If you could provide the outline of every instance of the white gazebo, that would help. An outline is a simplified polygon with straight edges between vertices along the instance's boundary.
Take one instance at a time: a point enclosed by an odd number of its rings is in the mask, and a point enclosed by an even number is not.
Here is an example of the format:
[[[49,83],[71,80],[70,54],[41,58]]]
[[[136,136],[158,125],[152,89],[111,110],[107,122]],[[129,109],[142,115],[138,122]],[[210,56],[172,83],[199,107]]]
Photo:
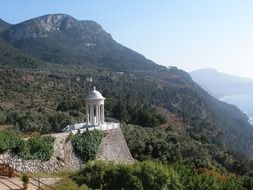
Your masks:
[[[120,123],[109,122],[105,122],[104,111],[104,101],[105,99],[100,92],[96,90],[95,86],[92,91],[87,95],[85,99],[86,113],[86,122],[84,123],[74,124],[66,126],[63,130],[63,131],[68,132],[77,133],[78,131],[82,133],[88,130],[95,130],[93,129],[102,130],[108,130],[120,127]]]
[[[86,125],[91,126],[103,125],[104,123],[104,102],[105,98],[103,97],[101,93],[96,90],[96,88],[95,86],[92,92],[85,98],[86,110]]]

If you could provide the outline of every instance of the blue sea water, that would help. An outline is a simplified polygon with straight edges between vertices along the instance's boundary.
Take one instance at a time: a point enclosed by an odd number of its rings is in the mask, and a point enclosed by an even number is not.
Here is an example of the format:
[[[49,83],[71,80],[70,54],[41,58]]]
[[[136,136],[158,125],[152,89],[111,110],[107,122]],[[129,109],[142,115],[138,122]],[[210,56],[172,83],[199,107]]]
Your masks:
[[[239,95],[227,96],[220,99],[222,101],[232,104],[236,105],[240,110],[247,114],[250,119],[249,118],[249,122],[253,125],[253,94],[247,94],[243,95]]]

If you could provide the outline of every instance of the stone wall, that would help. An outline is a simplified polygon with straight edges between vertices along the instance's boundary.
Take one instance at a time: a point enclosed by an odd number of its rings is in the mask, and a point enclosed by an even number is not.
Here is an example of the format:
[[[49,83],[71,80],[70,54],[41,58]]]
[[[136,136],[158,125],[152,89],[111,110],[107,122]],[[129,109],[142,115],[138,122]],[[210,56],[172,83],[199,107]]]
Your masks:
[[[57,134],[52,134],[53,137],[55,137],[54,147],[54,151],[53,155],[50,160],[46,161],[34,160],[23,160],[16,156],[16,155],[9,151],[4,154],[0,155],[0,163],[7,163],[13,168],[21,172],[51,172],[60,170],[65,169],[72,169],[79,168],[82,163],[83,165],[83,160],[78,157],[74,152],[71,142],[67,140],[68,134],[69,133],[61,133]]]
[[[75,169],[80,168],[84,161],[79,157],[75,153],[72,146],[71,141],[68,140],[68,133],[60,133],[51,135],[55,138],[54,147],[54,151],[53,155],[50,160],[46,161],[34,160],[23,160],[18,157],[10,151],[4,154],[0,155],[0,163],[7,163],[13,168],[21,172],[52,172],[67,169]],[[97,155],[97,159],[113,161],[120,162],[124,162],[131,163],[134,161],[132,157],[120,128],[116,129],[105,131],[106,135],[103,139],[98,151]]]
[[[121,128],[117,128],[112,130],[106,131],[107,135],[103,138],[98,150],[97,155],[97,159],[102,160],[108,160],[117,162],[132,163],[134,162],[134,159],[133,159],[128,147],[125,139],[121,130]]]

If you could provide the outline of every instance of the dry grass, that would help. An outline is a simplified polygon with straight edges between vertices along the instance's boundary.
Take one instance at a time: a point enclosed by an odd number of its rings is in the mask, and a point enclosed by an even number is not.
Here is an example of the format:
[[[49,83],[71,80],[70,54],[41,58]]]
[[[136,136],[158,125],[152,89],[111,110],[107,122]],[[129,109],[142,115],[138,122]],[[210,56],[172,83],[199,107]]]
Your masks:
[[[14,126],[11,125],[0,125],[0,131],[10,129]]]
[[[64,177],[62,180],[53,186],[56,190],[89,190],[91,189],[86,186],[83,186],[79,187],[75,182],[68,177]],[[43,189],[47,190],[51,190],[52,189],[46,188]]]
[[[70,178],[72,174],[76,172],[76,170],[65,170],[67,171],[62,171],[54,173],[50,173],[44,174],[46,173],[41,173],[33,174],[34,177],[56,177],[58,178],[59,177],[63,179],[57,183],[55,185],[51,186],[57,190],[89,190],[91,189],[86,186],[82,186],[80,187]],[[46,190],[51,190],[50,188],[44,187],[42,188]]]

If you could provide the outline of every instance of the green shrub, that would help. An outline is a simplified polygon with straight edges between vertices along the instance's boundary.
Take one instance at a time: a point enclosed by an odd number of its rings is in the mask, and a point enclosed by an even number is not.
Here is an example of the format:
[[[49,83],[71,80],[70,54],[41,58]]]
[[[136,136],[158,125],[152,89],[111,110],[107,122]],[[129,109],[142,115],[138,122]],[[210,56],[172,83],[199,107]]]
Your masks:
[[[23,173],[22,179],[21,177],[22,182],[27,183],[29,182],[29,179],[28,175],[24,174]]]
[[[58,112],[54,114],[51,114],[48,120],[49,124],[50,122],[51,128],[50,130],[54,132],[61,132],[63,128],[64,128],[68,125],[71,124],[71,117],[68,115],[64,113]]]
[[[72,137],[72,142],[74,149],[76,152],[78,154],[86,161],[95,159],[96,154],[99,146],[103,137],[103,133],[101,131],[95,130],[93,131],[87,131],[81,134],[82,133],[78,133]]]
[[[76,182],[79,186],[86,185],[91,189],[110,190],[186,190],[241,190],[252,189],[252,179],[248,177],[236,177],[232,175],[226,176],[222,176],[225,178],[220,178],[208,172],[200,173],[188,166],[178,163],[170,166],[166,164],[163,164],[152,161],[137,162],[133,164],[116,164],[112,162],[98,161],[92,161],[87,163],[83,169],[71,176],[71,179]]]
[[[218,185],[216,180],[213,176],[205,174],[199,174],[196,172],[191,168],[185,165],[178,163],[177,165],[176,163],[175,169],[177,173],[179,176],[181,184],[183,185],[185,189],[208,190],[219,190]]]
[[[229,179],[221,183],[221,185],[220,190],[245,190],[245,189],[242,184],[238,179],[232,179],[234,178],[230,179]]]
[[[243,181],[243,186],[247,189],[253,189],[253,178],[251,177],[246,176],[244,177],[242,183]]]
[[[20,136],[16,133],[12,131],[1,131],[0,134],[0,153],[3,153],[8,150],[14,149],[20,144],[21,140]]]
[[[108,162],[98,161],[90,162],[86,165],[84,169],[72,176],[72,179],[80,185],[87,184],[91,189],[114,190],[151,190],[180,190],[183,188],[179,181],[178,177],[173,169],[159,163],[148,161],[142,162],[138,162],[132,165],[124,164],[115,164]]]
[[[36,160],[34,159],[43,160],[49,160],[51,157],[53,153],[54,138],[50,136],[44,136],[40,137],[31,138],[27,141],[22,141],[20,145],[15,151],[20,158],[27,160]]]
[[[0,134],[0,154],[3,153],[8,150],[12,150],[14,152],[21,158],[27,160],[34,159],[45,160],[49,160],[51,157],[53,153],[54,138],[50,136],[46,136],[31,138],[28,140],[21,140],[21,137],[16,133],[12,131],[1,131]]]

